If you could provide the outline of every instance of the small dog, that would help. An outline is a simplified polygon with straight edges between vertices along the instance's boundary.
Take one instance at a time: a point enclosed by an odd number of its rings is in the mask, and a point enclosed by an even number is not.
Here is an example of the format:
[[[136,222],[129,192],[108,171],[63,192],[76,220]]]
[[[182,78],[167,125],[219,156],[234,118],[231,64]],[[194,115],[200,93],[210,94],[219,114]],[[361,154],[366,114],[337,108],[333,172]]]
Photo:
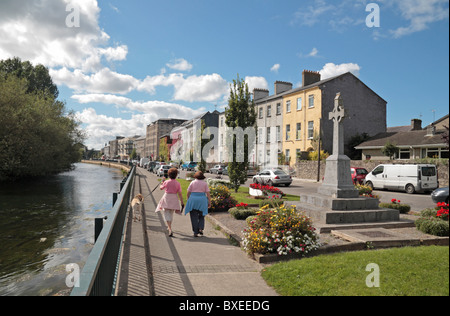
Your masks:
[[[133,219],[135,223],[138,219],[139,223],[141,221],[142,213],[142,204],[144,200],[144,198],[142,194],[137,194],[139,195],[135,196],[131,203],[132,213]]]

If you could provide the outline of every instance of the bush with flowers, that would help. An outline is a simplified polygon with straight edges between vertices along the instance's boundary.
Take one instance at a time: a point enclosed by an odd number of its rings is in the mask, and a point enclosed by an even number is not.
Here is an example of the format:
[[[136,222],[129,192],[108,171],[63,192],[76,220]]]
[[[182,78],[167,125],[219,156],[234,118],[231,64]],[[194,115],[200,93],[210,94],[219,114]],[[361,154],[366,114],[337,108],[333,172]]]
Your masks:
[[[235,207],[237,202],[231,195],[230,191],[225,185],[219,185],[211,188],[210,187],[211,205],[210,212],[227,212],[231,208]]]
[[[276,253],[281,256],[295,253],[305,255],[319,248],[320,246],[319,238],[313,226],[310,218],[296,210],[295,207],[287,207],[284,205],[274,208],[270,208],[266,206],[260,209],[256,216],[249,218],[248,223],[248,227],[244,232],[244,238],[243,242],[245,250],[252,255],[256,253],[261,254],[269,254]]]
[[[270,196],[277,195],[284,196],[285,194],[279,189],[272,186],[253,183],[249,187],[255,190],[259,190],[263,192],[264,196]]]
[[[436,208],[423,210],[421,213],[421,217],[415,222],[417,229],[427,234],[429,234],[442,237],[449,236],[449,204],[445,203],[438,203]]]
[[[249,205],[245,203],[239,203],[241,204],[237,204],[234,208],[232,208],[228,211],[235,219],[240,220],[246,220],[248,217],[256,215],[258,211],[258,208],[255,208],[249,207]]]
[[[401,214],[405,214],[409,213],[411,209],[410,205],[405,204],[401,204],[401,201],[396,199],[392,199],[391,202],[392,203],[380,203],[379,207],[382,208],[394,209],[399,210],[399,211]]]

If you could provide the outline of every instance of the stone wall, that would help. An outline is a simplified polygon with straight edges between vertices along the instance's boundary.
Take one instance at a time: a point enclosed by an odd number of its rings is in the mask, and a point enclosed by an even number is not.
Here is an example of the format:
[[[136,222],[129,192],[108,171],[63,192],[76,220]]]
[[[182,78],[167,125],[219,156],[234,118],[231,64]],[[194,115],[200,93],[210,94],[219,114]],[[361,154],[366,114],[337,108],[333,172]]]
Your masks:
[[[317,175],[318,161],[302,161],[297,163],[295,169],[295,175],[297,178],[311,180],[317,180]],[[440,187],[445,187],[449,185],[449,166],[448,161],[446,163],[438,162],[437,165],[438,170]],[[367,169],[370,173],[374,168],[380,164],[386,164],[390,162],[384,161],[364,161],[360,160],[358,161],[351,161],[351,167],[358,167]],[[324,176],[325,172],[326,161],[321,161],[320,179],[322,180]],[[413,164],[418,162],[412,161],[395,161],[395,164]]]

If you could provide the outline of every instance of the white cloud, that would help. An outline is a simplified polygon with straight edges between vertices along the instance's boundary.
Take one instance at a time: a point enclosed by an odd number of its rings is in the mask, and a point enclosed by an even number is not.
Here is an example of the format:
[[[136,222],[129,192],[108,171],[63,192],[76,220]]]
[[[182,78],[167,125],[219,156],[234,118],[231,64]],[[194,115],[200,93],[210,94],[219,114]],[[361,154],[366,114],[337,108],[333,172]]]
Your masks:
[[[323,21],[322,16],[328,12],[335,10],[335,6],[327,3],[325,0],[315,0],[313,5],[309,5],[308,7],[304,8],[300,8],[294,13],[294,17],[290,24],[298,24],[311,27],[317,23]]]
[[[318,49],[317,48],[313,48],[312,51],[307,55],[311,57],[316,57],[318,53]]]
[[[105,144],[112,140],[117,136],[122,136],[127,137],[137,135],[145,135],[146,131],[146,126],[158,117],[154,114],[145,114],[133,115],[131,119],[126,119],[111,117],[104,115],[97,114],[96,110],[92,108],[88,108],[76,113],[77,119],[85,125],[85,130],[88,136],[88,138],[85,144],[89,148],[94,148],[98,149],[103,148]]]
[[[248,84],[249,88],[249,92],[251,92],[252,93],[255,88],[264,89],[269,89],[269,86],[267,80],[263,77],[252,76],[248,76],[245,78],[245,82]]]
[[[158,118],[178,118],[182,119],[187,118],[194,117],[206,111],[205,108],[194,109],[181,105],[157,100],[144,102],[142,101],[137,102],[125,97],[108,94],[89,94],[85,95],[75,95],[71,98],[82,104],[99,103],[108,104],[138,112],[155,115]]]
[[[411,25],[400,27],[391,31],[394,38],[398,38],[417,32],[425,30],[431,25],[429,24],[444,20],[449,18],[449,0],[399,0],[394,2],[397,4],[403,18],[408,21]],[[389,4],[392,4],[391,1],[385,1]]]
[[[278,72],[280,68],[280,64],[275,64],[275,66],[274,64],[270,70],[271,71],[277,73],[278,73]]]
[[[128,48],[124,45],[113,47],[108,47],[109,35],[100,29],[98,22],[100,9],[96,0],[79,0],[75,1],[65,0],[42,0],[38,1],[16,0],[1,0],[0,5],[0,59],[5,59],[17,56],[24,60],[29,60],[34,63],[41,63],[48,67],[65,67],[73,69],[82,69],[86,72],[101,69],[101,60],[104,56],[108,61],[115,60],[124,60],[128,52]],[[80,27],[67,27],[65,18],[72,13],[65,10],[69,3],[76,5],[80,13]]]
[[[89,75],[84,74],[81,70],[78,69],[71,71],[64,67],[64,68],[58,70],[50,69],[50,74],[56,84],[63,84],[77,92],[100,93],[109,93],[126,94],[136,89],[139,84],[139,80],[129,75],[125,75],[114,72],[108,68],[104,68],[96,73]]]
[[[173,86],[175,90],[173,99],[178,101],[199,102],[215,102],[228,92],[228,83],[220,75],[216,74],[196,76],[196,75],[185,78],[183,74],[171,74],[167,75],[163,73],[156,76],[149,76],[140,83],[137,89],[140,91],[145,91],[149,93],[155,93],[157,86]]]
[[[171,63],[167,63],[166,66],[172,69],[180,71],[188,71],[192,70],[193,66],[187,60],[180,58],[182,59],[177,59]]]
[[[358,65],[353,63],[349,63],[337,65],[333,63],[327,63],[320,71],[321,76],[322,80],[337,76],[345,73],[350,72],[354,74],[354,75],[358,77],[361,69],[362,68]]]

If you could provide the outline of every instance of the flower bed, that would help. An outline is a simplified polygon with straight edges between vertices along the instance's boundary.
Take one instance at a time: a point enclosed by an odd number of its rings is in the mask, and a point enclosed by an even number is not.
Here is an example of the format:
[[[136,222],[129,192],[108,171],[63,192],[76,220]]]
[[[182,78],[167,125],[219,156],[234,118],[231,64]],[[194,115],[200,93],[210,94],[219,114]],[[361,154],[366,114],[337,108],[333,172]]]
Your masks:
[[[304,255],[320,247],[319,238],[315,231],[310,218],[296,211],[295,207],[286,208],[283,204],[283,206],[271,209],[267,206],[263,207],[257,215],[251,218],[248,222],[249,226],[244,232],[244,241],[243,239],[244,249],[250,254],[268,254],[275,253],[281,256],[295,253]]]
[[[442,237],[449,236],[449,204],[443,203],[438,203],[436,209],[426,209],[421,212],[421,216],[415,223],[418,230],[424,233],[429,234],[436,236]]]
[[[380,203],[379,207],[382,208],[386,208],[400,210],[398,211],[402,214],[406,214],[410,212],[411,208],[409,205],[405,204],[401,204],[401,201],[396,199],[392,199],[391,202],[392,203]]]
[[[226,212],[231,208],[236,207],[234,206],[238,203],[237,202],[231,195],[230,191],[226,186],[222,185],[218,185],[218,186],[210,188],[211,202],[211,208],[208,210],[211,212]]]
[[[250,195],[255,196],[267,196],[280,198],[285,195],[284,194],[281,190],[272,186],[256,184],[251,184],[250,187],[249,191]]]

